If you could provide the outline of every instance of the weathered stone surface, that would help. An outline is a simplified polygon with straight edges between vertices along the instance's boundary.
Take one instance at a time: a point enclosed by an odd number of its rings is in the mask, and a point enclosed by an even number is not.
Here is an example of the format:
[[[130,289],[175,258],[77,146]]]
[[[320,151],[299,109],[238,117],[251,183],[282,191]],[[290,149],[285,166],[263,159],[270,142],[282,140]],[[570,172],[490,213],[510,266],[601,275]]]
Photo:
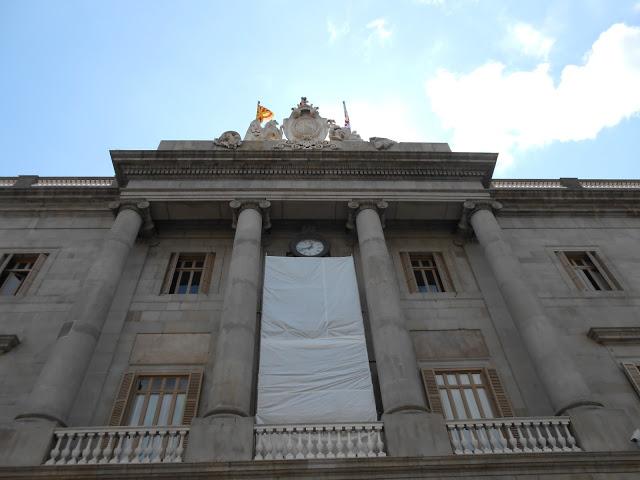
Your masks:
[[[209,350],[210,334],[196,333],[182,333],[166,334],[137,334],[130,357],[130,365],[160,365],[203,364],[207,361]]]
[[[481,330],[459,330],[432,330],[410,331],[418,360],[438,360],[453,359],[476,358],[485,358],[489,357],[489,352],[483,337]]]

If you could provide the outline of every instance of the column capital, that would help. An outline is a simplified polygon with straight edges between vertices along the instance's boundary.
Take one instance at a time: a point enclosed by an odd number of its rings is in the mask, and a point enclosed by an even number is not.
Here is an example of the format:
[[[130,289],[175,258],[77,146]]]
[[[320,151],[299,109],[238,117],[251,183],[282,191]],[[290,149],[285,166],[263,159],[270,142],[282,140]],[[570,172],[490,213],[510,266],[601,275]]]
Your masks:
[[[482,210],[487,210],[491,212],[496,212],[503,208],[503,205],[497,201],[488,199],[490,200],[483,200],[477,201],[467,200],[462,203],[462,212],[458,227],[459,232],[463,233],[471,233],[472,229],[469,221],[474,214]]]
[[[352,200],[348,202],[348,216],[346,224],[346,228],[349,230],[355,230],[355,218],[358,213],[364,210],[369,209],[376,211],[379,214],[382,226],[385,227],[385,213],[389,203],[381,199],[377,199],[369,200]]]
[[[141,235],[146,238],[153,237],[156,233],[155,226],[151,215],[150,206],[150,202],[146,200],[126,200],[122,201],[115,201],[110,203],[109,207],[115,215],[125,210],[133,210],[142,218],[142,226],[140,230]]]
[[[247,209],[251,209],[255,210],[261,214],[263,218],[263,230],[268,230],[271,228],[270,213],[271,202],[265,199],[234,199],[229,202],[229,205],[232,211],[232,228],[235,229],[237,224],[238,217],[241,212]]]

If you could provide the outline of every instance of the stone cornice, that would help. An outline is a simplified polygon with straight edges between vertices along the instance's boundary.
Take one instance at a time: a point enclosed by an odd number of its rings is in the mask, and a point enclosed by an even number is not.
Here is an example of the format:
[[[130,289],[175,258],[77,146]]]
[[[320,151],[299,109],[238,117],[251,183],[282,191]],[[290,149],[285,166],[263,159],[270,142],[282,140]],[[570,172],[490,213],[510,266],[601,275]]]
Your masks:
[[[640,327],[592,327],[587,334],[589,338],[600,344],[606,345],[615,344],[640,345]]]
[[[487,455],[473,456],[469,455],[428,457],[398,457],[309,460],[301,461],[275,460],[267,461],[245,461],[210,463],[179,463],[110,465],[106,464],[90,465],[19,467],[0,467],[0,478],[57,479],[87,479],[107,478],[130,479],[220,479],[224,478],[245,479],[268,478],[329,478],[352,479],[425,478],[433,479],[456,478],[505,478],[537,476],[548,478],[571,476],[575,478],[597,474],[606,479],[608,475],[629,475],[640,470],[640,452],[592,452],[545,454]]]
[[[478,178],[488,185],[496,160],[497,154],[477,154],[442,152],[336,151],[309,150],[299,151],[203,151],[197,150],[161,151],[112,151],[111,155],[118,182],[124,186],[132,177],[155,178],[165,177],[182,178],[199,177],[274,178],[399,178],[432,177],[445,179]]]
[[[504,207],[501,211],[500,215],[594,215],[605,213],[610,215],[631,216],[640,216],[640,188],[626,187],[609,188],[604,186],[610,181],[603,181],[600,185],[595,181],[590,181],[594,187],[571,188],[556,187],[544,188],[490,188],[492,198],[502,203]]]

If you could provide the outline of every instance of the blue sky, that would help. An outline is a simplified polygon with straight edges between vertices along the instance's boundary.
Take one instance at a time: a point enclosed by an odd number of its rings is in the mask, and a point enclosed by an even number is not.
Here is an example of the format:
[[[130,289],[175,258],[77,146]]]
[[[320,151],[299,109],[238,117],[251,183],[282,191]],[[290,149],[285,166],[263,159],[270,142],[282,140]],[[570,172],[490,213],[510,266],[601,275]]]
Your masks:
[[[640,0],[607,0],[503,1],[481,0],[427,0],[310,2],[275,0],[267,2],[159,1],[58,1],[0,0],[0,175],[83,176],[113,174],[108,149],[155,149],[160,139],[213,139],[227,129],[245,133],[259,100],[282,120],[303,94],[326,116],[342,122],[341,101],[346,99],[353,127],[364,137],[380,136],[402,141],[448,141],[458,151],[492,151],[500,153],[496,178],[640,178]]]

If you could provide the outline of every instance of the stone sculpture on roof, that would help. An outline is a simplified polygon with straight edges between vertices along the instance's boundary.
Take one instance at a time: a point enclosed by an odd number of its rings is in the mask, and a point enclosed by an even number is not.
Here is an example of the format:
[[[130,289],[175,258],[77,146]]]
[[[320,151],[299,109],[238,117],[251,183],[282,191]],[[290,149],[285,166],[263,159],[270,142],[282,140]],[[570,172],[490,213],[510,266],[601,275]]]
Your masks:
[[[310,142],[320,142],[326,139],[329,129],[329,125],[328,120],[320,116],[318,109],[308,102],[306,97],[301,97],[301,100],[297,107],[292,108],[292,111],[289,117],[283,121],[283,129],[287,140],[297,142],[305,141]]]

